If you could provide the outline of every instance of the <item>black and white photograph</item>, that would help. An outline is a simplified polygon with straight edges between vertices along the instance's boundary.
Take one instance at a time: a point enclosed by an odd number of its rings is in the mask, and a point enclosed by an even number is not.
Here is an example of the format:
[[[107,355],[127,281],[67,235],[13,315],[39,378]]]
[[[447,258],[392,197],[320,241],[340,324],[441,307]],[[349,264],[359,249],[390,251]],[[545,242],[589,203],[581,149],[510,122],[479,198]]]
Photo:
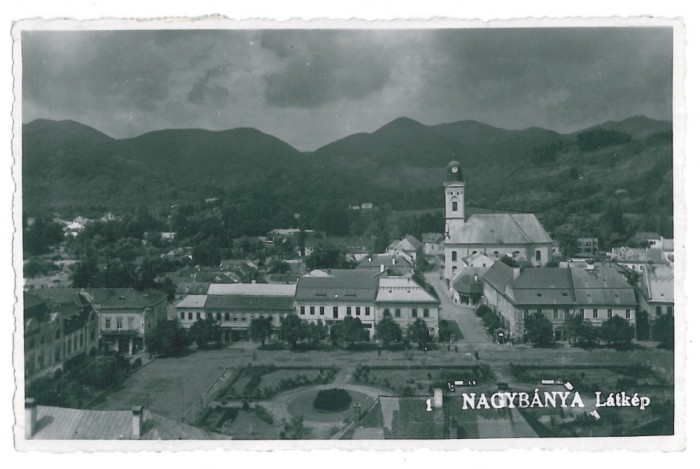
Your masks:
[[[466,22],[408,23],[203,23],[27,21],[14,25],[16,104],[14,154],[17,291],[15,345],[15,437],[28,447],[46,442],[105,440],[117,447],[135,441],[215,440],[222,446],[256,442],[271,448],[286,441],[357,441],[480,442],[576,441],[583,448],[635,441],[667,448],[682,435],[678,384],[684,365],[675,353],[684,311],[676,299],[684,256],[675,116],[679,21],[647,20],[474,24]]]

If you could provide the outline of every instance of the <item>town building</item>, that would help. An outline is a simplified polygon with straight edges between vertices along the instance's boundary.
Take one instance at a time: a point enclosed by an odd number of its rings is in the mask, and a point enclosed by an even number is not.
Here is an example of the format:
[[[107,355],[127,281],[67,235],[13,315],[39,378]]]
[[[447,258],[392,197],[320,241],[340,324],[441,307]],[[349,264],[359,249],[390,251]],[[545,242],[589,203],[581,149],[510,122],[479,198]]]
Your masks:
[[[641,280],[640,297],[640,310],[648,312],[649,317],[649,321],[652,322],[664,314],[674,315],[674,276],[673,267],[669,266],[657,265],[643,271]]]
[[[99,337],[99,323],[97,315],[92,306],[78,289],[55,288],[38,290],[32,293],[24,293],[24,312],[25,376],[27,381],[53,373],[59,370],[66,371],[80,366],[91,352],[96,351]]]
[[[502,213],[494,214],[472,214],[465,222],[465,184],[461,164],[453,160],[447,167],[447,175],[444,183],[445,191],[445,235],[444,246],[445,266],[444,277],[449,283],[457,274],[460,267],[461,259],[470,255],[480,253],[495,259],[506,255],[512,257],[516,262],[536,266],[545,266],[553,257],[554,242],[533,213],[515,214]]]
[[[372,273],[383,273],[388,271],[392,275],[412,275],[414,272],[414,261],[409,255],[402,252],[389,252],[391,253],[373,254],[369,255],[360,260],[356,266],[356,270],[365,271]]]
[[[91,288],[84,291],[87,298],[98,313],[100,322],[100,349],[106,351],[112,350],[122,353],[133,354],[144,348],[144,340],[149,331],[157,326],[159,322],[167,320],[167,295],[161,291],[155,290],[138,291],[127,288]]]
[[[620,273],[610,267],[593,267],[588,269],[560,268],[512,268],[497,260],[492,267],[482,276],[484,302],[500,315],[503,320],[506,332],[513,338],[519,340],[525,339],[525,320],[531,313],[542,313],[552,322],[555,341],[567,339],[565,324],[566,318],[575,314],[587,319],[595,326],[600,326],[606,320],[615,316],[624,317],[632,326],[636,324],[637,302],[633,288]]]
[[[581,256],[585,257],[596,256],[599,254],[599,242],[597,237],[584,237],[582,238],[578,238],[577,241],[578,247],[577,256]]]
[[[391,317],[405,331],[415,320],[419,318],[426,322],[431,335],[437,339],[439,328],[439,319],[440,301],[421,286],[416,281],[409,277],[403,278],[390,277],[386,278],[380,278],[375,303],[375,308],[377,315],[375,322],[379,322],[383,317]]]
[[[621,266],[629,270],[641,273],[647,269],[659,265],[667,265],[669,262],[664,252],[660,249],[622,247],[612,248],[611,256],[611,260]],[[671,253],[671,259],[673,258]]]
[[[435,256],[440,255],[444,253],[444,238],[443,234],[439,233],[423,233],[421,237],[423,245],[423,253],[427,256]]]
[[[340,269],[332,270],[325,276],[305,276],[299,279],[296,292],[295,307],[297,315],[302,319],[309,322],[316,322],[319,318],[325,322],[342,321],[346,316],[359,318],[364,326],[368,331],[371,338],[374,334],[376,318],[376,307],[375,302],[379,285],[379,279],[366,270],[349,270]]]
[[[387,253],[403,253],[409,256],[415,264],[418,253],[422,251],[423,247],[422,243],[413,236],[409,234],[406,234],[403,239],[392,242],[387,249]]]

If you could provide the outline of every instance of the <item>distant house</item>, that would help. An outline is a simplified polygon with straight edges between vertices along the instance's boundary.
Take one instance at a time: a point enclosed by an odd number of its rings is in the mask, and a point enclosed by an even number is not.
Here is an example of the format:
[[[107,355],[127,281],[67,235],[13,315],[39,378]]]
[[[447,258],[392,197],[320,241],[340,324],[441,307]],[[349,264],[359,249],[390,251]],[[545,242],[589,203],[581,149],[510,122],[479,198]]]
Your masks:
[[[396,241],[392,242],[387,248],[387,252],[392,253],[404,253],[411,257],[414,263],[417,258],[417,254],[423,250],[423,246],[422,242],[418,240],[410,234],[406,234],[403,239]]]
[[[542,313],[553,323],[554,340],[563,340],[567,338],[565,323],[566,318],[572,315],[578,315],[590,321],[596,326],[600,326],[606,320],[615,316],[623,317],[633,326],[636,322],[637,302],[634,291],[622,275],[612,268],[573,269],[569,268],[529,268],[522,271],[518,268],[512,268],[498,261],[482,276],[484,301],[503,318],[508,335],[516,339],[526,338],[524,323],[530,313]]]
[[[642,274],[640,293],[640,309],[648,313],[650,322],[652,322],[664,314],[674,314],[674,276],[673,267],[660,265],[656,265],[644,270]]]
[[[175,239],[176,235],[176,232],[161,232],[160,234],[160,238],[163,240],[167,241],[171,241]]]
[[[130,410],[97,410],[77,409],[37,405],[34,399],[29,398],[25,402],[25,439],[30,440],[169,440],[196,440],[229,439],[230,437],[214,433],[161,416],[137,405]]]
[[[149,331],[157,326],[159,322],[167,320],[167,295],[161,291],[155,290],[138,291],[127,288],[91,288],[85,290],[89,300],[100,316],[100,342],[102,350],[112,350],[123,353],[133,354],[144,347],[144,340]]]
[[[423,233],[421,237],[423,244],[423,251],[426,256],[434,256],[438,255],[443,254],[444,250],[444,236],[439,233]]]
[[[407,254],[401,251],[395,251],[392,253],[388,253],[369,255],[360,260],[356,266],[356,270],[364,270],[371,271],[375,273],[381,273],[388,271],[393,275],[412,275],[414,272],[414,259]]]
[[[595,256],[599,253],[598,238],[596,237],[585,237],[583,238],[578,238],[577,242],[578,244],[578,250],[577,254],[584,257]]]
[[[464,267],[457,275],[451,284],[450,291],[452,299],[457,303],[465,304],[471,306],[475,306],[480,303],[483,292],[483,287],[481,278],[489,268],[487,267]]]
[[[640,273],[654,265],[661,265],[668,264],[667,255],[660,249],[641,248],[619,247],[612,249],[611,256],[612,261],[628,269]],[[673,256],[669,257],[672,261]]]
[[[367,202],[363,203],[360,205],[362,211],[370,211],[374,209],[374,207],[373,203]]]

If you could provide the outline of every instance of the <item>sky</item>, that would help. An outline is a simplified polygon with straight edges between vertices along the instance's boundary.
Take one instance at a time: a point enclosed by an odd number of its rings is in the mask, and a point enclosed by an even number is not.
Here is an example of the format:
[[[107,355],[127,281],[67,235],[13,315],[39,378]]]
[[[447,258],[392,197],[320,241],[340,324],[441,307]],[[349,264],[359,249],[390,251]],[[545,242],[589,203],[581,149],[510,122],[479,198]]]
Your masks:
[[[123,31],[23,31],[22,36],[22,119],[26,124],[38,118],[79,121],[118,139],[166,128],[204,128],[212,131],[251,126],[281,139],[300,150],[309,151],[356,132],[370,132],[399,117],[409,117],[428,125],[470,119],[513,130],[536,126],[568,133],[603,122],[641,115],[659,119],[672,119],[673,32],[671,28],[627,28],[573,28],[358,30],[161,30]]]

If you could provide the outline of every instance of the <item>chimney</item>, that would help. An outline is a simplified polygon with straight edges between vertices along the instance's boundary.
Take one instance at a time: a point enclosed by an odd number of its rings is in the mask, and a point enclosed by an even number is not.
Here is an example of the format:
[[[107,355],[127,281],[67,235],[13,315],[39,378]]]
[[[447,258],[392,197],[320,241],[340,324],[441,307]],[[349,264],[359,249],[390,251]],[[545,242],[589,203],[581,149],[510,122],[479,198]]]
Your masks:
[[[140,439],[142,435],[143,417],[143,406],[133,406],[132,409],[132,439]]]
[[[384,264],[381,264],[380,267],[380,272],[384,273],[383,272],[385,271],[385,267]]]
[[[434,390],[433,403],[432,407],[435,409],[442,409],[443,405],[443,393],[441,388],[437,387]]]
[[[521,272],[519,267],[515,267],[517,268],[513,268],[513,280],[517,279]]]
[[[355,422],[359,422],[360,421],[361,413],[361,404],[359,403],[355,403],[353,409],[353,417]]]
[[[392,260],[392,265],[396,265],[396,257],[393,257]]]
[[[32,438],[36,430],[37,416],[37,409],[36,402],[34,398],[26,398],[25,401],[25,438],[28,439]]]

